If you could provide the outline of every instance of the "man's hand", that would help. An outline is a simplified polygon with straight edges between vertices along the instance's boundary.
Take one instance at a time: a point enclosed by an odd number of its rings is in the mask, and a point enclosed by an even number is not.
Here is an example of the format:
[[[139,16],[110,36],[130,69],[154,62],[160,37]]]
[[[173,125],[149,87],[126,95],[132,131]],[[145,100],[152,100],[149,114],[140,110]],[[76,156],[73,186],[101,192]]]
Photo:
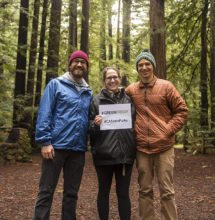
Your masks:
[[[43,157],[43,158],[48,159],[53,159],[55,155],[54,149],[52,145],[47,145],[49,146],[43,146],[41,149],[41,153]]]

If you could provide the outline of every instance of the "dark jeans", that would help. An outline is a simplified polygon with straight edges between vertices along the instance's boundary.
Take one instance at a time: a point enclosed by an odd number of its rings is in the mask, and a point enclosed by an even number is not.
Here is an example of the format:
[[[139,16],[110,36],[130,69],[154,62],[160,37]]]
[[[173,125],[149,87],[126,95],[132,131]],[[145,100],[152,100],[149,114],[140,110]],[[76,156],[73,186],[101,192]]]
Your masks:
[[[109,197],[112,181],[113,174],[115,174],[116,186],[116,190],[118,201],[118,205],[119,215],[121,220],[130,220],[131,212],[131,208],[129,194],[129,188],[132,170],[133,165],[130,165],[126,164],[125,167],[125,176],[123,176],[123,167],[122,163],[117,165],[113,165],[95,166],[98,178],[99,188],[99,190],[97,200],[98,213],[99,213],[100,220],[108,220],[109,212]]]
[[[68,150],[55,150],[55,156],[53,160],[49,159],[43,159],[42,164],[42,172],[40,180],[38,197],[37,196],[33,220],[48,220],[50,215],[50,210],[52,203],[54,193],[59,177],[62,168],[63,168],[64,188],[63,194],[62,209],[62,220],[76,220],[76,210],[77,196],[81,181],[85,159],[85,153],[76,151]]]

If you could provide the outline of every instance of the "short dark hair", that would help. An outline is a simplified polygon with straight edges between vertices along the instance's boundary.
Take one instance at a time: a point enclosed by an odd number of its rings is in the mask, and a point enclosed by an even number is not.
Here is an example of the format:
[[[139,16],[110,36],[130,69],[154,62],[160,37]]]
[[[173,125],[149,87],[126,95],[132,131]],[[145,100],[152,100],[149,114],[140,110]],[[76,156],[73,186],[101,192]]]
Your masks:
[[[118,75],[120,77],[121,77],[120,74],[120,72],[118,68],[114,67],[105,67],[102,72],[103,80],[104,82],[106,78],[106,75],[107,71],[111,69],[115,71]]]

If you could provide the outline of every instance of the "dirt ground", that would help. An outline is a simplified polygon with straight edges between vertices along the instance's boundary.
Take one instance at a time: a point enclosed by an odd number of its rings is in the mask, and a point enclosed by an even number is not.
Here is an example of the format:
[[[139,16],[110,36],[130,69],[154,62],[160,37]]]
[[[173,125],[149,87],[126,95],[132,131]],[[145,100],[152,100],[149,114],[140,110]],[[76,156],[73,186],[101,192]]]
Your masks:
[[[178,210],[179,220],[215,220],[215,155],[195,155],[184,153],[184,151],[180,149],[176,149],[175,170],[175,181],[176,199]],[[14,165],[0,165],[0,220],[23,220],[32,219],[33,210],[37,193],[41,167],[41,159],[40,154],[32,154],[32,163],[21,163]],[[77,211],[77,220],[97,220],[98,216],[96,207],[97,187],[97,178],[90,153],[86,153],[86,162],[78,200]],[[132,220],[138,220],[138,193],[137,174],[136,167],[134,167],[131,183],[130,191],[132,207]],[[61,175],[55,194],[51,212],[51,220],[59,220],[61,215],[62,185],[63,183]],[[115,192],[115,186],[113,181],[110,198],[110,220],[119,220],[117,206],[117,202]],[[154,185],[155,198],[156,220],[160,220],[159,209],[159,195],[156,182]]]

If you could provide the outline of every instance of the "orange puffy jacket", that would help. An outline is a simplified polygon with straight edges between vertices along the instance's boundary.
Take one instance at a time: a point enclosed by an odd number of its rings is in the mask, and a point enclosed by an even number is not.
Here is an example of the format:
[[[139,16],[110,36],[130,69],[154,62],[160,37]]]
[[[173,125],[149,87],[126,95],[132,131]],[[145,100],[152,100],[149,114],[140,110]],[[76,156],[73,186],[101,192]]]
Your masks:
[[[136,116],[135,127],[137,142],[137,150],[144,152],[148,154],[158,153],[166,150],[170,148],[174,145],[175,141],[175,133],[181,129],[185,123],[187,119],[188,113],[188,109],[184,101],[172,83],[166,80],[159,79],[154,76],[153,80],[146,86],[141,82],[137,82],[132,84],[126,88],[126,92],[131,98],[136,108]]]

